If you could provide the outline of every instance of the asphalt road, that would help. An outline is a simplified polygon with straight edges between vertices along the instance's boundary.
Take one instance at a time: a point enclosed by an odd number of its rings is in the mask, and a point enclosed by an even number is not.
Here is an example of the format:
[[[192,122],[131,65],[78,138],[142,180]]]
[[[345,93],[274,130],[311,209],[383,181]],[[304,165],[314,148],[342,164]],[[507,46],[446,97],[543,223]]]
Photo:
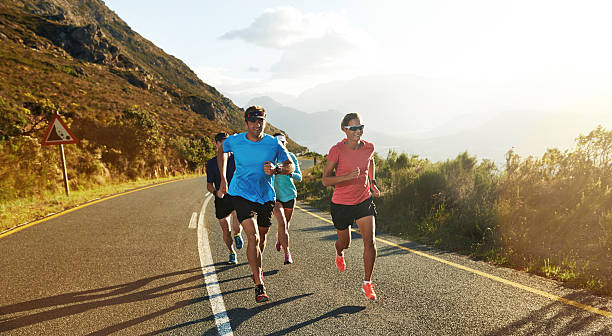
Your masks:
[[[612,335],[612,299],[565,288],[556,282],[509,269],[499,268],[458,255],[436,250],[391,236],[378,235],[378,256],[374,277],[379,298],[376,302],[366,301],[360,290],[363,272],[361,239],[355,232],[351,248],[346,252],[347,272],[339,273],[334,264],[335,229],[327,222],[328,215],[301,205],[306,211],[296,209],[290,230],[294,265],[283,265],[283,255],[274,249],[274,223],[269,245],[264,252],[264,274],[270,302],[256,304],[244,249],[239,251],[239,265],[226,265],[227,254],[214,213],[213,201],[201,212],[205,199],[203,178],[170,183],[113,198],[77,210],[0,238],[0,335],[218,335],[281,335],[290,333],[298,335]],[[203,224],[189,229],[190,222],[194,225],[201,214]]]

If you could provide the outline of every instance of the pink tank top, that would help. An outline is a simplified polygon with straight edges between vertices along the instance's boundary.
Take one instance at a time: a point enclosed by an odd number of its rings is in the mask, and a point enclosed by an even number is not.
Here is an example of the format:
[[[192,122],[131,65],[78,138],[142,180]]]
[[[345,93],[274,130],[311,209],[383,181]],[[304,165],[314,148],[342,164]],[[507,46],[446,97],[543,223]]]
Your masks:
[[[360,173],[358,177],[352,180],[339,183],[335,185],[332,197],[332,202],[337,204],[350,205],[358,204],[371,197],[369,176],[370,162],[374,153],[374,146],[372,143],[362,140],[363,145],[357,150],[351,150],[345,143],[345,139],[332,146],[326,159],[330,162],[337,162],[336,171],[336,176],[346,175],[358,166],[360,169]]]

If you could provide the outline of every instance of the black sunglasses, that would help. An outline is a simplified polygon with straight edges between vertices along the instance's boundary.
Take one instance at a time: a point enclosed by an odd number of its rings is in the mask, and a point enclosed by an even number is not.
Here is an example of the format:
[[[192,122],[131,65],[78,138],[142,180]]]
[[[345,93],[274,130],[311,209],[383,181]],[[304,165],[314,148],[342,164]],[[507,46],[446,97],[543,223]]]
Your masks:
[[[351,130],[349,131],[354,131],[363,130],[365,125],[360,125],[356,126],[344,126],[344,129]]]

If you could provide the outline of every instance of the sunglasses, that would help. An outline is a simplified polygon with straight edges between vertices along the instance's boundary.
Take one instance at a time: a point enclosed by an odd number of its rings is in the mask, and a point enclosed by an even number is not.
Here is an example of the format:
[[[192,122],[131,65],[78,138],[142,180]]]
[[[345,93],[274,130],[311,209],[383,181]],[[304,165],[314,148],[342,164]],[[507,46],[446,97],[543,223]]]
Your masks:
[[[248,112],[245,118],[247,121],[251,121],[251,122],[255,121],[260,118],[265,120],[266,114],[264,111],[254,110],[256,111],[252,111]]]
[[[365,125],[360,125],[356,126],[344,126],[344,129],[349,130],[355,132],[353,131],[363,130]]]

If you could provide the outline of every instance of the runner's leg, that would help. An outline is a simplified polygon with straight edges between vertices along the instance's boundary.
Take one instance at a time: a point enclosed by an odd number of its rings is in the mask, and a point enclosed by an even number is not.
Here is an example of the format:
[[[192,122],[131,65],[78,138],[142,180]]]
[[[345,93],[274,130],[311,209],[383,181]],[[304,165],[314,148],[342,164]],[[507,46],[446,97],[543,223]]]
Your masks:
[[[235,210],[231,212],[232,222],[233,235],[237,234],[241,233],[242,229],[241,228],[240,222],[238,220],[237,215]]]
[[[290,220],[291,220],[294,209],[292,208],[283,208],[283,210],[287,224],[287,232],[289,232],[290,224]],[[289,236],[289,233],[288,234]]]
[[[343,250],[349,248],[351,240],[351,237],[349,228],[348,228],[344,230],[338,230],[337,228],[337,240],[335,244],[336,251],[337,255],[342,256],[343,254]]]
[[[364,246],[364,251],[363,255],[364,263],[364,281],[371,281],[372,275],[377,254],[376,246],[375,241],[375,220],[374,216],[366,216],[356,220],[357,226],[358,226],[363,240]]]
[[[261,265],[261,252],[259,246],[260,240],[260,236],[259,232],[258,227],[254,218],[248,218],[243,220],[241,224],[244,231],[247,237],[248,244],[247,245],[247,258],[248,262],[253,274],[253,279],[256,285],[259,284],[263,284],[263,277]]]
[[[277,237],[277,241],[279,241],[286,255],[288,250],[288,238],[287,223],[282,206],[282,203],[278,202],[275,205],[275,206],[273,211],[278,223]]]
[[[294,209],[292,208],[286,208],[282,209],[284,210],[285,217],[287,221],[289,227],[290,220],[291,220]]]
[[[230,227],[228,219],[229,216],[224,218],[219,219],[219,223],[221,227],[223,235],[223,239],[230,253],[235,253],[235,252],[233,248],[233,239],[231,234]]]
[[[287,243],[285,251],[285,256],[290,255],[290,233],[289,235],[290,222],[293,212],[294,208],[282,208],[286,222],[287,242]]]
[[[269,227],[263,226],[258,226],[259,234],[260,237],[259,246],[260,253],[262,256],[266,245],[266,239],[269,229]]]

